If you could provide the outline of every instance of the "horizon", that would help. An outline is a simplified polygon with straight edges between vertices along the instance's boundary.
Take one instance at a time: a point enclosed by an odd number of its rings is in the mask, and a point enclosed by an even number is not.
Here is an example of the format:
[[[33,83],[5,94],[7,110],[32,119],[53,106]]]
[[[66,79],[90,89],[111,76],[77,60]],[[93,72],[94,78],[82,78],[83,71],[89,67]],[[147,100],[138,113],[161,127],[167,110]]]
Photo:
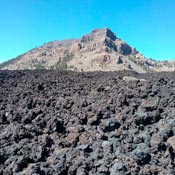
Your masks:
[[[97,28],[109,28],[120,38],[126,42],[131,46],[134,47],[147,58],[152,58],[159,61],[164,60],[171,60],[175,59],[175,51],[174,47],[175,35],[174,28],[175,30],[175,23],[174,19],[175,3],[171,0],[163,1],[165,0],[135,0],[135,2],[131,2],[127,0],[120,2],[113,1],[109,2],[105,0],[100,1],[100,3],[89,0],[84,1],[76,0],[74,2],[70,0],[66,0],[63,2],[56,0],[38,0],[37,2],[33,0],[20,2],[17,0],[9,0],[0,2],[0,12],[1,26],[0,30],[1,36],[0,46],[1,50],[0,55],[0,63],[16,57],[34,48],[39,47],[46,43],[56,40],[63,40],[73,38],[77,39]]]

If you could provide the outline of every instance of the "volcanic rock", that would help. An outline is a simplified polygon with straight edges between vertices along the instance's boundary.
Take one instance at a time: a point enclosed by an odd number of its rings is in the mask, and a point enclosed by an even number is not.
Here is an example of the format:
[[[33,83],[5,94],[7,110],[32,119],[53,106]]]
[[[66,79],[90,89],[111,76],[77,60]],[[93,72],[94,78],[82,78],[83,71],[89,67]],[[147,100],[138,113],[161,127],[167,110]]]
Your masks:
[[[5,175],[31,175],[35,174],[46,175],[83,175],[94,174],[103,175],[107,174],[112,175],[119,174],[123,175],[171,174],[175,174],[175,121],[174,117],[175,113],[174,95],[175,83],[175,73],[153,73],[151,77],[150,74],[139,74],[133,71],[107,72],[81,72],[81,73],[69,71],[42,70],[9,71],[5,70],[0,72],[0,92],[0,174]],[[116,39],[109,32],[109,37]],[[94,33],[95,36],[99,34]]]

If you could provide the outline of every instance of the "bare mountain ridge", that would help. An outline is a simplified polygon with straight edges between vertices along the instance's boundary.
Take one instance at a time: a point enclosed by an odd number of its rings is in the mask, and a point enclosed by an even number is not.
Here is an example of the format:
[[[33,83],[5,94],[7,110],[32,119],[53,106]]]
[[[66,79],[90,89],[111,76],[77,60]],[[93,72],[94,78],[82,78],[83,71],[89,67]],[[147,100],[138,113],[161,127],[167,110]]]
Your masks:
[[[0,69],[20,70],[18,69],[58,69],[63,70],[86,71],[107,71],[128,70],[132,69],[138,72],[159,71],[175,71],[175,62],[166,62],[168,61],[160,62],[156,61],[147,59],[140,53],[134,48],[130,46],[125,42],[116,36],[108,27],[104,29],[97,29],[93,30],[90,34],[85,35],[79,39],[72,39],[60,41],[53,41],[43,45],[43,46],[34,49],[14,59],[0,65]]]

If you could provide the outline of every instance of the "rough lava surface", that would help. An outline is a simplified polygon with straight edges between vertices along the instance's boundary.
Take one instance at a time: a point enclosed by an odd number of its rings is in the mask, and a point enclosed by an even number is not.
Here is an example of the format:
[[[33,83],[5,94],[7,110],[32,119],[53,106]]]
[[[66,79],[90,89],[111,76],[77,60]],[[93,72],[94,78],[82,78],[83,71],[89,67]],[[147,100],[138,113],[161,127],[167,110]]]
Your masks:
[[[35,71],[0,71],[0,175],[98,175],[159,175],[175,175],[175,73],[168,73],[140,74],[134,72],[94,72],[88,73],[64,72],[45,70]]]

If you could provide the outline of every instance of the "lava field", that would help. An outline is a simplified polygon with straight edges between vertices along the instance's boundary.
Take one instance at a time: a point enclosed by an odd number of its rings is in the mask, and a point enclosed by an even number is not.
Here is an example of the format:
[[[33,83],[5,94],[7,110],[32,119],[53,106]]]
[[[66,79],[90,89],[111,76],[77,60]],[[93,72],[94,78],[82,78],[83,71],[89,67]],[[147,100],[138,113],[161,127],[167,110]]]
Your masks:
[[[61,71],[42,70],[6,71],[8,70],[0,71],[0,175],[108,175],[175,175],[175,73],[155,73],[139,74],[135,72],[124,71],[120,72],[84,72],[78,73],[69,71],[65,72]]]

